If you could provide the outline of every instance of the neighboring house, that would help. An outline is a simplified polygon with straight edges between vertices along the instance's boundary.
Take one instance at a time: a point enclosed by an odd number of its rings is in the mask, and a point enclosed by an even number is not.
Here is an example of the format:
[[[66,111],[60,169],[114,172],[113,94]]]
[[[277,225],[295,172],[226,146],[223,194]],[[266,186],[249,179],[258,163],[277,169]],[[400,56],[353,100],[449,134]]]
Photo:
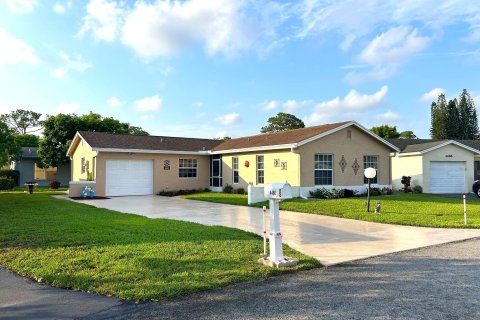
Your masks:
[[[60,182],[64,186],[69,185],[71,167],[70,169],[70,164],[63,165],[59,167],[47,168],[39,168],[37,164],[41,162],[38,156],[36,147],[21,147],[21,155],[19,160],[12,162],[11,169],[19,171],[19,185],[21,186],[28,181],[35,181],[42,186],[47,186],[51,181],[56,180]]]
[[[390,153],[400,149],[353,121],[311,127],[283,132],[265,134],[222,141],[218,140],[170,137],[119,135],[95,132],[77,132],[67,153],[71,160],[73,185],[89,180],[94,180],[96,195],[105,196],[144,195],[157,193],[162,190],[194,189],[209,188],[213,191],[219,191],[227,185],[246,189],[249,184],[260,187],[267,183],[288,181],[294,188],[296,195],[308,195],[308,191],[321,187],[365,190],[364,168],[373,167],[377,169],[378,174],[373,183],[380,187],[391,187]]]
[[[392,159],[392,182],[395,189],[399,189],[403,187],[401,180],[402,176],[411,176],[411,186],[417,185],[422,187],[424,193],[460,193],[471,192],[473,181],[480,178],[480,141],[476,140],[446,140],[424,139],[389,139],[388,141],[399,148],[400,152],[393,154]]]

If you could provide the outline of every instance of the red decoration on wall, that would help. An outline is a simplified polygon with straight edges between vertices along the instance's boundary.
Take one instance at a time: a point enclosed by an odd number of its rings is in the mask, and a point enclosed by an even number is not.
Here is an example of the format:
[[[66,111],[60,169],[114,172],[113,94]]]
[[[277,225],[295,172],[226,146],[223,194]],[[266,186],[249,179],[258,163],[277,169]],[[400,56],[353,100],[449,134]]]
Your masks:
[[[245,167],[247,167],[248,168],[250,164],[249,165],[249,161],[245,161]]]

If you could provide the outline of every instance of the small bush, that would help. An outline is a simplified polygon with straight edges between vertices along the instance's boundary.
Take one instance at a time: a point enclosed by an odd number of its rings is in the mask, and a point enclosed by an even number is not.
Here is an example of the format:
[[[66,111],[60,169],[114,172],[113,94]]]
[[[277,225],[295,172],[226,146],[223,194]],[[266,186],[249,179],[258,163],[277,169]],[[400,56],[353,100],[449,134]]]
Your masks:
[[[383,195],[391,195],[393,194],[393,190],[391,188],[385,187],[380,190],[382,196]]]
[[[381,191],[380,189],[375,187],[371,187],[370,190],[370,196],[378,196],[382,195]]]
[[[423,189],[422,186],[418,185],[417,185],[413,187],[413,193],[419,194],[423,193]]]
[[[236,188],[234,192],[237,194],[243,195],[247,194],[246,190],[243,188],[238,188],[237,190]]]
[[[15,170],[0,170],[0,177],[4,177],[11,178],[14,182],[14,186],[18,186],[19,184],[19,171]]]
[[[163,190],[157,193],[157,195],[162,196],[172,197],[177,196],[186,195],[191,194],[204,192],[204,190],[202,189],[189,189],[185,190],[181,189],[182,190]]]
[[[51,181],[49,184],[49,188],[52,189],[58,189],[60,187],[61,183],[59,181],[55,180]]]
[[[337,196],[336,192],[329,190],[325,188],[320,188],[313,191],[310,191],[310,195],[312,198],[321,199],[332,199],[337,198]]]
[[[15,187],[15,183],[13,179],[8,177],[2,176],[4,177],[0,177],[0,190],[10,190],[14,188]]]
[[[229,194],[233,193],[234,188],[230,185],[227,184],[224,188],[223,186],[223,193],[227,193]]]

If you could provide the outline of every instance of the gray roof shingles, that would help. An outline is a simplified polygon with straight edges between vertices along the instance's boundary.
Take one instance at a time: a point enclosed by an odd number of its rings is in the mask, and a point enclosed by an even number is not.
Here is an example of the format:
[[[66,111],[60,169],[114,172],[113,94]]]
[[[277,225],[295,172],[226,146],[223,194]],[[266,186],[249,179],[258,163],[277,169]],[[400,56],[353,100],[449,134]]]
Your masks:
[[[400,149],[402,153],[417,152],[421,152],[446,142],[449,139],[387,139],[387,141],[396,146]],[[461,140],[451,139],[467,146],[475,149],[480,151],[480,140]]]

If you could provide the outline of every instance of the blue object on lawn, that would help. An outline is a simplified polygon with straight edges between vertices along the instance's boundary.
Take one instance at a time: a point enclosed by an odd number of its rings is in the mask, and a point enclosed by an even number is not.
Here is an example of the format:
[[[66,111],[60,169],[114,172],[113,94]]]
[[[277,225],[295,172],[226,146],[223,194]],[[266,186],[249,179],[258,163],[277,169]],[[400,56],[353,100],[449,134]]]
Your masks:
[[[94,198],[94,193],[95,195],[93,186],[90,186],[89,193],[90,198],[94,199],[92,198]]]
[[[82,198],[86,198],[87,196],[87,186],[84,186],[82,192],[81,191],[81,196]]]

